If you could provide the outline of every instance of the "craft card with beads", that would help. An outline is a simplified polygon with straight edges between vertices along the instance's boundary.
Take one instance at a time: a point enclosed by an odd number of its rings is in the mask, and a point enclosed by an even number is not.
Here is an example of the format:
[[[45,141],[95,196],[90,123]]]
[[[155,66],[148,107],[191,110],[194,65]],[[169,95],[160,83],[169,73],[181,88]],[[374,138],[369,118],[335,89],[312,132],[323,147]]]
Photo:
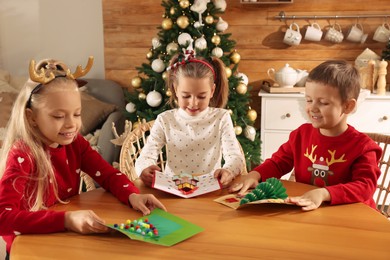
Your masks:
[[[195,175],[185,173],[174,175],[167,174],[160,172],[156,172],[154,176],[152,187],[184,198],[189,198],[197,196],[221,189],[222,187],[218,179],[214,178],[213,174],[209,174]]]
[[[176,216],[157,208],[152,211],[150,215],[134,220],[127,220],[122,223],[111,224],[107,224],[107,226],[124,234],[132,239],[164,246],[171,246],[191,237],[200,232],[204,229],[196,225]]]
[[[289,196],[286,194],[286,190],[283,185],[278,179],[274,178],[270,178],[263,182],[259,183],[256,188],[248,193],[242,198],[237,196],[237,194],[231,194],[215,199],[214,201],[235,209],[241,208],[245,206],[256,204],[272,203],[285,204],[292,204],[284,201]]]

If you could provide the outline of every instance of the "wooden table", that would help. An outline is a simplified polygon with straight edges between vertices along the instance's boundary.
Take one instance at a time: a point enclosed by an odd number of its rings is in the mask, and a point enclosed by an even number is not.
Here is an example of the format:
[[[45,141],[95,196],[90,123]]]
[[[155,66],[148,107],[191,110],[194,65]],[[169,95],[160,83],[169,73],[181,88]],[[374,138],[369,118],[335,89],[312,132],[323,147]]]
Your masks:
[[[143,193],[153,193],[163,202],[170,212],[204,228],[204,231],[172,247],[166,247],[132,240],[117,232],[105,234],[83,235],[70,232],[36,235],[21,235],[15,239],[11,252],[11,260],[26,259],[136,259],[279,259],[390,259],[390,221],[376,211],[361,203],[336,206],[324,206],[314,211],[304,212],[298,207],[290,205],[268,204],[258,205],[235,210],[212,201],[218,197],[224,195],[226,191],[219,191],[190,199],[184,199],[159,191],[146,188],[141,184],[137,183]],[[109,193],[98,189],[72,198],[70,204],[54,206],[53,210],[69,210],[92,209],[108,223],[119,223],[129,219],[135,219],[141,217],[139,213],[122,204]],[[299,195],[314,187],[305,184],[283,181],[289,196]]]

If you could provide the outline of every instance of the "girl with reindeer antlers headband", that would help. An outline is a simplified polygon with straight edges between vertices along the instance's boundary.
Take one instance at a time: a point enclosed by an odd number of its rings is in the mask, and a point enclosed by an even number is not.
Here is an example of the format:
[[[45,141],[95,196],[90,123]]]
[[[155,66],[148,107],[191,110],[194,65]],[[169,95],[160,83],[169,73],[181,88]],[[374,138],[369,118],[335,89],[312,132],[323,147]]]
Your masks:
[[[167,162],[165,168],[165,174],[203,174],[210,173],[219,179],[223,186],[227,186],[243,169],[245,160],[241,152],[240,147],[235,135],[232,121],[229,112],[224,108],[228,98],[228,82],[223,62],[215,57],[210,60],[196,56],[191,44],[188,49],[173,57],[167,70],[168,74],[167,86],[171,91],[170,103],[175,108],[159,114],[153,126],[145,146],[135,164],[136,172],[147,186],[151,186],[155,171],[161,170],[157,165],[157,159],[160,151],[165,145],[167,152]],[[221,163],[224,158],[224,164]]]
[[[83,69],[79,65],[73,74],[64,63],[54,60],[44,60],[35,65],[35,61],[31,61],[29,69],[30,77],[20,92],[14,104],[1,154],[0,173],[0,232],[7,244],[7,252],[10,252],[12,242],[17,234],[58,232],[68,230],[84,234],[91,233],[109,232],[103,220],[90,210],[69,211],[67,212],[49,211],[46,209],[56,203],[67,203],[68,198],[78,194],[80,182],[80,172],[83,171],[93,178],[100,186],[109,191],[124,203],[145,214],[149,214],[154,207],[165,208],[152,194],[139,194],[139,191],[127,177],[114,168],[101,157],[79,133],[81,125],[81,100],[76,79],[88,73],[93,63],[93,57],[89,57],[87,66]]]

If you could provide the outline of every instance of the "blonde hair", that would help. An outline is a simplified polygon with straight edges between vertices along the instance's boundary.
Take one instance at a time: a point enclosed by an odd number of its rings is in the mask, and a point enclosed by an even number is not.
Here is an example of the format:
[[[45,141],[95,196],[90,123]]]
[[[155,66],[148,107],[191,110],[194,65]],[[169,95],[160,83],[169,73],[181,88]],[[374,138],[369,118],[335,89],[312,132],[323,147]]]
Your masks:
[[[210,82],[210,87],[215,83],[216,87],[215,88],[214,94],[210,102],[210,106],[221,108],[224,108],[226,105],[228,100],[229,88],[228,81],[225,70],[225,66],[223,62],[219,59],[215,57],[212,58],[211,62],[206,59],[202,57],[196,57],[197,60],[203,61],[209,64],[214,69],[214,73],[210,67],[203,63],[199,62],[193,62],[192,63],[190,59],[189,62],[176,66],[175,68],[168,71],[167,85],[172,94],[169,101],[172,107],[176,107],[177,100],[175,88],[174,86],[177,85],[180,78],[185,77],[202,79],[205,78],[209,78]],[[171,59],[170,66],[178,62],[180,56],[176,55]]]
[[[66,203],[59,198],[58,193],[58,188],[48,149],[44,142],[44,138],[37,127],[33,127],[27,118],[26,107],[28,100],[31,98],[31,109],[37,109],[45,100],[46,94],[50,92],[64,91],[74,89],[78,91],[77,84],[75,80],[63,76],[61,72],[53,71],[57,77],[48,83],[42,85],[40,90],[31,96],[31,92],[39,85],[29,79],[21,90],[15,102],[12,110],[10,119],[7,126],[6,137],[4,141],[0,159],[0,178],[6,169],[6,164],[10,150],[14,148],[22,151],[30,156],[27,158],[34,167],[30,170],[35,171],[30,173],[29,181],[36,183],[31,194],[27,194],[27,201],[31,211],[35,211],[46,208],[44,201],[45,195],[49,192],[51,184],[54,191],[55,197],[62,203]]]

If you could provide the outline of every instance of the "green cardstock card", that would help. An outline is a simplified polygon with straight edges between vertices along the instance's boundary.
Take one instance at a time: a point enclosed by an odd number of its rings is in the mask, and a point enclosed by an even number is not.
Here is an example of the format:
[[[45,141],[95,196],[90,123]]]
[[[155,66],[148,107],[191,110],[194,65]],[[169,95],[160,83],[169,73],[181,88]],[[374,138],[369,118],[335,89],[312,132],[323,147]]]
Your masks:
[[[107,226],[124,234],[132,239],[164,246],[171,246],[180,242],[194,235],[203,231],[204,229],[181,218],[157,208],[152,211],[150,215],[134,220],[119,224],[107,224]]]

